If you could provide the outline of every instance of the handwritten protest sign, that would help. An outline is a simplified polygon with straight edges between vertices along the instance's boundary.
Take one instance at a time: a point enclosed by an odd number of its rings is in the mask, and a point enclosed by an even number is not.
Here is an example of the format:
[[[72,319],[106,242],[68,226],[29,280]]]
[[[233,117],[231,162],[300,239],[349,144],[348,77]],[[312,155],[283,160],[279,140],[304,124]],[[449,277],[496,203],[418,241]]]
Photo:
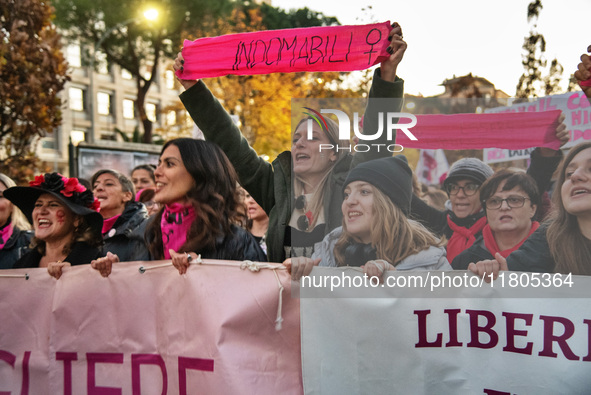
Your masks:
[[[276,30],[242,33],[209,38],[201,38],[194,41],[185,40],[182,52],[185,61],[183,72],[177,72],[177,76],[182,79],[194,79],[216,77],[230,74],[241,75],[267,74],[281,72],[324,71],[350,71],[366,69],[390,57],[386,50],[389,44],[388,35],[392,28],[389,22],[356,26],[334,26]]]

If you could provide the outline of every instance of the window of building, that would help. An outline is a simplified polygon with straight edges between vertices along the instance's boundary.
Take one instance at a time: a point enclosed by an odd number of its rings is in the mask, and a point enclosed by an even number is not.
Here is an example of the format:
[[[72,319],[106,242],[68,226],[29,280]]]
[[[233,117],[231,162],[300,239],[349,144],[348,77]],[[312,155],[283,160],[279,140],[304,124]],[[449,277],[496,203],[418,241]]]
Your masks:
[[[173,89],[175,88],[175,76],[173,71],[171,70],[166,70],[165,73],[165,83],[167,88],[172,90]]]
[[[146,111],[146,115],[149,120],[153,122],[157,122],[157,115],[156,117],[157,109],[157,105],[153,103],[146,103],[145,109]]]
[[[171,126],[176,124],[176,112],[174,111],[168,111],[166,115],[167,125]]]
[[[111,114],[110,101],[110,96],[108,93],[102,92],[98,92],[97,95],[97,110],[99,114],[103,115],[107,115]]]
[[[77,144],[85,140],[86,132],[82,130],[72,130],[70,133],[70,137],[71,141],[74,146],[79,145]]]
[[[122,78],[129,80],[133,79],[133,75],[127,70],[122,68],[121,70],[121,74]]]
[[[84,92],[82,89],[78,88],[70,87],[69,90],[69,108],[75,111],[84,111]]]
[[[133,119],[135,118],[134,109],[134,100],[124,99],[123,102],[123,117],[126,119]]]
[[[70,67],[81,67],[81,51],[79,43],[72,43],[67,46],[66,51],[66,59]]]

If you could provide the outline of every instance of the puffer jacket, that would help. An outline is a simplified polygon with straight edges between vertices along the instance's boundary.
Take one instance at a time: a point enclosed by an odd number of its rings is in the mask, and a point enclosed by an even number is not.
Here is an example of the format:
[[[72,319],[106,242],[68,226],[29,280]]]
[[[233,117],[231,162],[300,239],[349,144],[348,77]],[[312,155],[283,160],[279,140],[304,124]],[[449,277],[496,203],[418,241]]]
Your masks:
[[[103,249],[105,253],[110,252],[117,255],[121,262],[150,260],[150,256],[144,239],[144,235],[148,219],[148,214],[144,204],[137,202],[129,202],[126,206],[123,212],[113,226],[113,228],[103,235],[104,245]]]
[[[11,236],[0,251],[0,269],[11,269],[17,261],[29,251],[29,245],[34,233],[30,231],[21,230],[15,227]]]

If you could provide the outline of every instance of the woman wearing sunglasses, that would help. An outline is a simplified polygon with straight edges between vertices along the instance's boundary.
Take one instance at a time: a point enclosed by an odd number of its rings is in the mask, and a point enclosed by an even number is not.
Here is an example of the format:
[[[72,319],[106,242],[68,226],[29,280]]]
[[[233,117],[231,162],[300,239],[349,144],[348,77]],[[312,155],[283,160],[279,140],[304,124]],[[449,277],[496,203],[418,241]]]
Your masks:
[[[539,227],[539,223],[533,219],[540,204],[540,196],[535,181],[525,173],[505,169],[496,173],[485,182],[480,188],[480,196],[482,200],[482,205],[485,210],[487,223],[482,230],[482,234],[471,247],[456,256],[452,263],[452,268],[460,270],[466,270],[471,262],[477,262],[482,260],[493,259],[497,252],[506,258],[509,254],[518,249],[531,234]]]

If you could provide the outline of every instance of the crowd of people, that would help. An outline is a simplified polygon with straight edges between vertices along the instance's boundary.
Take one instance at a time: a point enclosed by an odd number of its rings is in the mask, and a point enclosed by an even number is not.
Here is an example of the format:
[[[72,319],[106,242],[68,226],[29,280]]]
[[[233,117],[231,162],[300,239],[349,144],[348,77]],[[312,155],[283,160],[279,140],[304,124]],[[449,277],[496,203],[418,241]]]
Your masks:
[[[293,132],[291,150],[283,152],[270,164],[254,151],[231,118],[203,81],[179,79],[185,90],[179,97],[206,139],[174,138],[163,146],[157,166],[139,165],[128,176],[112,169],[101,169],[92,176],[87,189],[80,180],[52,173],[36,176],[29,186],[18,186],[8,177],[0,173],[0,268],[46,267],[50,274],[59,279],[65,266],[90,263],[102,276],[108,276],[114,265],[129,261],[170,260],[182,275],[199,254],[202,258],[277,262],[286,264],[294,280],[310,273],[314,266],[360,266],[367,275],[380,277],[391,270],[469,270],[481,276],[508,270],[591,274],[591,142],[574,146],[564,158],[561,149],[536,148],[527,171],[504,169],[497,172],[477,158],[464,158],[453,163],[440,189],[430,188],[423,192],[413,184],[413,174],[404,155],[393,156],[386,150],[350,153],[348,140],[338,140],[338,125],[328,118],[324,125],[312,121],[312,139],[308,137],[308,117],[301,120]],[[407,46],[400,26],[394,23],[389,38],[388,56],[374,73],[365,114],[364,129],[375,130],[382,114],[401,111],[404,82],[396,74]],[[591,79],[591,59],[584,53],[575,76],[580,82]],[[554,133],[563,146],[570,138],[562,122]],[[173,67],[182,75],[184,59],[180,53]],[[394,107],[384,109],[383,98],[393,99]],[[582,85],[583,91],[591,101],[591,88]],[[331,145],[333,150],[319,150],[321,144]],[[558,168],[558,178],[553,186],[552,177]]]

